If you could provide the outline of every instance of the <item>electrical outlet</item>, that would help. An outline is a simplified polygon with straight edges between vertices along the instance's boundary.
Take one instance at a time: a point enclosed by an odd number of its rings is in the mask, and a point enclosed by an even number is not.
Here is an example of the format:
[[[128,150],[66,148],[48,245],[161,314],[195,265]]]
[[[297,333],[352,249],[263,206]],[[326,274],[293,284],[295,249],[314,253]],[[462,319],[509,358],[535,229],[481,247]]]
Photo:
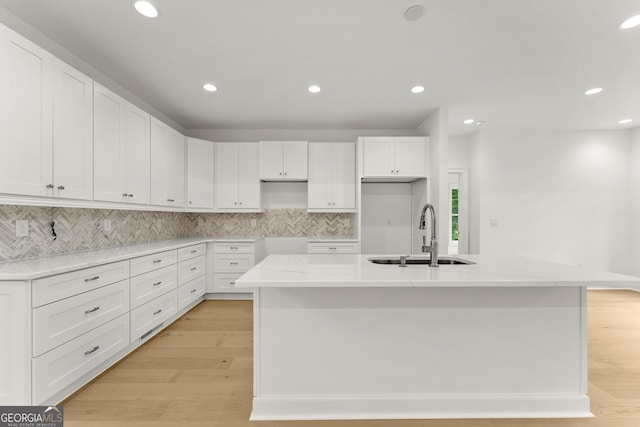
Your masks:
[[[157,222],[157,228],[160,228],[158,229],[162,228],[162,219],[158,218],[156,224]]]
[[[104,225],[104,231],[107,232],[111,232],[112,230],[112,223],[110,219],[105,219],[104,222],[103,227]]]
[[[346,227],[350,227],[351,223],[349,218],[345,218],[344,221],[344,226]]]
[[[203,218],[199,217],[198,220],[198,227],[203,227],[204,223]]]
[[[257,226],[257,222],[256,219],[252,218],[251,221],[251,227],[255,227]]]
[[[29,234],[29,225],[28,220],[16,220],[16,237],[27,237]]]
[[[499,226],[499,222],[498,218],[490,218],[490,227],[497,227]]]

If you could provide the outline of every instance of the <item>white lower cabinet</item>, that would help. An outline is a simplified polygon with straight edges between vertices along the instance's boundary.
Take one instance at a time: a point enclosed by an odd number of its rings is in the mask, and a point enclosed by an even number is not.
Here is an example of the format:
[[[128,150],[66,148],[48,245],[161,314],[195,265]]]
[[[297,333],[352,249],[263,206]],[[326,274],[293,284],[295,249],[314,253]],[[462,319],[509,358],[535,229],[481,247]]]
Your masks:
[[[254,241],[232,241],[216,242],[209,247],[213,249],[213,253],[209,255],[209,268],[211,272],[207,292],[212,293],[252,293],[252,289],[244,288],[236,288],[235,283],[236,279],[253,267],[257,262],[261,261],[264,256],[264,239],[258,239]]]
[[[177,288],[177,267],[175,264],[142,274],[131,279],[131,309],[135,308],[152,300],[168,292]]]
[[[162,328],[165,322],[172,318],[177,312],[177,293],[175,288],[173,290],[131,311],[131,342],[142,341],[149,337]]]
[[[358,241],[338,240],[327,240],[323,241],[309,241],[307,245],[307,253],[312,254],[355,254],[359,253],[359,245]]]
[[[180,311],[186,308],[194,302],[202,298],[205,292],[206,284],[206,280],[204,275],[203,275],[191,281],[186,283],[178,288],[178,310]]]
[[[127,313],[40,356],[33,359],[33,404],[50,403],[47,399],[77,381],[84,375],[124,349],[129,345],[129,314]]]

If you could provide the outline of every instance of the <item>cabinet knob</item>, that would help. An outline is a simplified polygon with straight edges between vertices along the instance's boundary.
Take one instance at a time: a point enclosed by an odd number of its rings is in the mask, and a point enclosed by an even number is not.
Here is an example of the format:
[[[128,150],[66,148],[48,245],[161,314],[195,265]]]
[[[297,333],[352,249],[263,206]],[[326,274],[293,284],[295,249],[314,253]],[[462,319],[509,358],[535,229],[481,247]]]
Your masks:
[[[169,202],[174,202],[175,200],[170,198],[166,200]]]
[[[399,170],[394,171],[396,172],[396,176],[399,172]]]
[[[189,204],[192,204],[194,202],[190,201],[189,200]]]
[[[233,202],[235,203],[233,204],[237,206],[239,204],[237,202]]]
[[[130,196],[126,193],[123,193],[122,195],[123,197],[127,197]]]
[[[64,190],[65,188],[65,186],[61,185],[57,187],[59,190]]]
[[[242,205],[242,202],[239,202],[239,205]]]
[[[287,176],[287,173],[285,171],[284,175]]]
[[[129,194],[128,196],[129,198],[133,198],[134,196],[134,194]]]
[[[282,176],[282,172],[280,172],[279,175]]]
[[[46,187],[46,188],[51,189],[55,188],[54,187],[54,185],[52,184],[48,184]]]

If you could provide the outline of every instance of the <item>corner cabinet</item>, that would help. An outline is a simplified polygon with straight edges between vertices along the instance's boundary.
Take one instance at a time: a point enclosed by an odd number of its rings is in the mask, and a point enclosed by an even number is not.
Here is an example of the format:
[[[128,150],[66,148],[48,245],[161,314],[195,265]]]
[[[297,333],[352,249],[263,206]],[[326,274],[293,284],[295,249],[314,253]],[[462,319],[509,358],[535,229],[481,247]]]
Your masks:
[[[151,190],[150,203],[154,205],[183,208],[185,204],[185,137],[181,134],[167,125],[152,117],[151,122]]]
[[[427,161],[426,152],[426,137],[363,137],[363,178],[386,178],[390,181],[408,181],[426,177],[426,165]]]
[[[94,83],[94,200],[125,203],[149,204],[150,170],[150,115],[98,84]]]
[[[260,211],[261,206],[260,189],[260,183],[258,171],[259,165],[258,143],[216,143],[215,158],[215,181],[216,209],[223,211],[251,212]]]
[[[260,169],[260,180],[265,181],[307,181],[308,175],[308,150],[307,141],[259,141],[259,147]]]
[[[10,29],[0,25],[0,63],[9,65],[0,69],[0,134],[0,193],[91,200],[93,189],[93,139],[93,81]]]
[[[356,206],[356,149],[354,143],[309,143],[309,167],[308,190],[308,212],[355,212]]]
[[[213,142],[187,137],[187,208],[200,209],[202,208],[209,209],[214,209],[214,149],[215,147]]]

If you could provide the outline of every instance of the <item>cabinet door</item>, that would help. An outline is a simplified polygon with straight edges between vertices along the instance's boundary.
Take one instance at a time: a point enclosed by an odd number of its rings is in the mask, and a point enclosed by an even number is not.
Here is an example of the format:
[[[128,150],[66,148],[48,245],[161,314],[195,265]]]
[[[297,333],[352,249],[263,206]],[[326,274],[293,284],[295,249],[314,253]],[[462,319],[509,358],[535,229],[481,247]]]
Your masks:
[[[185,207],[185,201],[186,151],[186,144],[185,137],[171,128],[169,144],[169,155],[167,167],[168,173],[167,180],[169,206],[180,207]]]
[[[332,182],[331,177],[331,164],[333,160],[333,143],[309,143],[308,188],[308,209],[327,209],[331,207]]]
[[[128,103],[125,106],[126,113],[125,124],[125,161],[126,191],[122,194],[127,194],[128,203],[149,204],[150,200],[150,115],[142,110]]]
[[[215,197],[216,207],[223,209],[232,209],[238,207],[238,175],[239,171],[238,150],[238,143],[217,143],[215,150],[215,189],[216,187]]]
[[[363,142],[364,168],[363,175],[366,177],[374,177],[391,176],[395,174],[394,159],[394,137],[366,137]]]
[[[238,207],[242,209],[260,209],[260,182],[258,170],[259,164],[259,156],[258,143],[240,143],[238,153],[239,166],[238,181]]]
[[[425,138],[421,137],[395,137],[395,164],[396,176],[413,177],[422,177],[426,176]]]
[[[337,143],[333,145],[334,152],[333,165],[331,177],[333,181],[332,191],[333,195],[332,200],[334,204],[332,207],[336,209],[355,209],[356,205],[356,167],[355,144],[351,143]]]
[[[259,141],[259,158],[260,166],[259,179],[271,181],[274,180],[283,180],[283,142],[279,141]]]
[[[107,89],[96,83],[94,83],[94,90],[94,200],[120,202],[126,201],[125,166],[125,136],[124,132],[125,114],[125,101]]]
[[[89,200],[93,199],[93,80],[64,63],[56,59],[54,63],[53,146],[53,174],[54,194],[60,197]]]
[[[185,144],[184,137],[178,132],[153,117],[151,123],[151,184],[150,203],[156,205],[180,207],[184,207],[185,152]]]
[[[187,138],[187,207],[192,208],[214,208],[214,203],[213,197],[214,193],[214,143],[193,138]]]
[[[306,141],[287,141],[283,143],[283,177],[285,180],[306,181],[308,177],[308,145]]]
[[[7,193],[38,196],[53,195],[46,185],[52,184],[52,102],[52,55],[5,27],[0,25],[0,72],[0,193]]]

